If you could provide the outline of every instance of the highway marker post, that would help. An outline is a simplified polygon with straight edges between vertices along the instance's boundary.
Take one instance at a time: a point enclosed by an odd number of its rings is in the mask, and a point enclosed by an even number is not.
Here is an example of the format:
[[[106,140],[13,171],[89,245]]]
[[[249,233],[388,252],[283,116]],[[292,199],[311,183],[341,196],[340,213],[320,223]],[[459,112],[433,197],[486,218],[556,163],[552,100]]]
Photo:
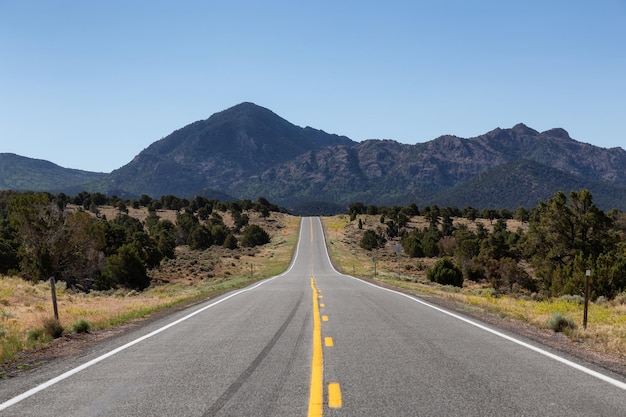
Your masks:
[[[583,328],[586,329],[587,327],[588,315],[589,293],[590,280],[591,270],[587,269],[585,273],[586,278],[585,281],[584,302]]]
[[[59,316],[57,303],[56,290],[55,279],[54,277],[50,277],[50,281],[52,298],[54,314],[55,320],[59,321]]]

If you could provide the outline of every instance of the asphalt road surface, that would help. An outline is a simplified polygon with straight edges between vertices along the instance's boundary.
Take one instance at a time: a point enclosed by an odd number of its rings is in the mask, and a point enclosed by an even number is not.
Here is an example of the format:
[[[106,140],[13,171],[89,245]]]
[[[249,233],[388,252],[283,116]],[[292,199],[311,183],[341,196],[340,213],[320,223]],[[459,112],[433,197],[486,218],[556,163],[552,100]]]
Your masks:
[[[322,416],[626,416],[626,384],[624,378],[556,355],[542,347],[427,304],[418,299],[384,289],[336,272],[331,266],[324,243],[321,224],[318,218],[303,218],[295,258],[286,273],[175,314],[92,348],[85,355],[48,364],[13,379],[0,381],[0,416]]]

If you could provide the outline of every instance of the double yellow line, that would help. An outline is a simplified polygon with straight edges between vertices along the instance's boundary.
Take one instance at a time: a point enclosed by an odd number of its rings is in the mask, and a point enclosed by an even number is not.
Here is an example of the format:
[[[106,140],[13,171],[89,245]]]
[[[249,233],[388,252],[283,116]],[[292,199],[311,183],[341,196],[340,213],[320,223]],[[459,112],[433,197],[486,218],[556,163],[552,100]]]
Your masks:
[[[308,417],[317,417],[322,416],[323,412],[323,358],[322,341],[318,291],[316,287],[314,278],[312,276],[311,281],[311,286],[313,294],[313,349],[311,375],[309,407],[308,412]]]
[[[321,417],[323,414],[323,355],[319,299],[321,298],[312,276],[311,281],[313,304],[313,351],[311,371],[310,393],[308,417]],[[329,408],[341,408],[342,402],[340,387],[338,383],[330,383],[328,387]],[[326,341],[326,346],[333,346],[332,338],[328,337]]]

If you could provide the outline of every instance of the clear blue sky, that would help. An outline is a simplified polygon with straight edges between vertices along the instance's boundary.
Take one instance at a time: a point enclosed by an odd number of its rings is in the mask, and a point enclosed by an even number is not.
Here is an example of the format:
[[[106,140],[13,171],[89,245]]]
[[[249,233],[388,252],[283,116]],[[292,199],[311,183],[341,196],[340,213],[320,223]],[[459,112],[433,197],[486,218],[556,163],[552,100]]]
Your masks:
[[[313,127],[359,140],[384,137],[406,143],[426,142],[446,133],[471,138],[498,127],[509,128],[520,122],[540,131],[556,127],[565,128],[574,139],[603,147],[626,147],[626,0],[526,0],[336,1],[258,0],[170,1],[0,0],[0,151],[50,161],[69,168],[108,172],[124,165],[145,148],[178,128],[247,100],[267,108],[296,125]]]

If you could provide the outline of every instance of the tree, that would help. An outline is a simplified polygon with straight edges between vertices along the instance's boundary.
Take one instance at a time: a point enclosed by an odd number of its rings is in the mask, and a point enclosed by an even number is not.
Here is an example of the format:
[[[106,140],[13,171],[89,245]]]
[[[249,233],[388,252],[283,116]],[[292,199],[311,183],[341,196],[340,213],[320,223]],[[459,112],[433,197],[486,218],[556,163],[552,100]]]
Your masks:
[[[384,245],[384,238],[376,233],[375,231],[371,230],[365,230],[361,239],[360,244],[361,247],[367,250],[371,250],[380,247]]]
[[[19,256],[18,258],[19,243],[16,235],[16,231],[10,225],[8,219],[2,217],[6,214],[2,212],[5,210],[0,209],[0,273],[6,274],[13,270],[17,270],[19,266]]]
[[[26,193],[13,196],[9,201],[7,207],[11,224],[17,231],[20,239],[19,255],[21,262],[21,270],[25,278],[36,282],[42,279],[48,279],[53,273],[53,264],[51,252],[52,248],[63,236],[63,225],[64,219],[62,210],[52,202],[49,194],[43,193]]]
[[[47,193],[25,193],[14,196],[8,205],[11,224],[19,237],[19,255],[22,275],[26,278],[33,281],[46,280],[53,275],[58,280],[66,281],[69,287],[77,287],[86,291],[91,287],[93,278],[103,265],[104,259],[103,251],[106,243],[104,223],[91,217],[88,213],[79,211],[71,214],[64,213],[64,200],[57,202]]]
[[[175,238],[176,232],[176,227],[170,220],[160,220],[149,230],[153,238],[156,242],[157,247],[163,256],[171,259],[175,259],[175,252],[176,242]]]
[[[135,246],[131,244],[126,244],[119,249],[118,253],[109,257],[102,272],[102,279],[100,282],[101,289],[107,289],[113,287],[125,287],[131,289],[142,290],[148,287],[150,282],[145,265]]]
[[[418,231],[413,230],[402,239],[401,242],[403,249],[404,253],[411,257],[411,258],[424,257],[424,253]]]
[[[233,250],[238,248],[238,243],[237,239],[234,234],[231,233],[226,236],[223,245],[225,248]]]
[[[210,228],[205,225],[196,225],[192,230],[190,234],[188,239],[188,243],[191,249],[196,250],[203,250],[208,248],[213,245],[214,241],[211,232]]]
[[[443,285],[454,285],[452,286],[462,287],[463,281],[463,275],[461,269],[455,265],[447,256],[437,261],[433,267],[427,271],[427,278],[432,282],[436,282]]]
[[[519,221],[523,224],[529,220],[530,214],[528,210],[522,206],[520,206],[515,210],[514,215],[514,219]]]
[[[253,224],[247,226],[244,230],[243,236],[240,241],[241,246],[248,247],[252,247],[265,244],[270,242],[270,236],[262,227],[258,225]]]
[[[223,245],[224,242],[229,233],[228,229],[223,224],[220,224],[212,226],[211,231],[212,238],[215,245]],[[259,243],[261,244],[268,243],[266,242],[262,242],[264,243]],[[269,236],[267,241],[269,242]]]
[[[529,221],[529,230],[523,242],[524,251],[538,269],[538,274],[544,283],[544,289],[549,291],[554,295],[560,295],[561,291],[576,288],[580,285],[569,285],[568,280],[581,278],[574,271],[575,263],[583,262],[590,268],[601,254],[612,252],[618,240],[612,229],[612,220],[593,204],[591,193],[587,190],[571,191],[569,202],[563,192],[558,192],[546,202],[540,202],[535,217]]]

